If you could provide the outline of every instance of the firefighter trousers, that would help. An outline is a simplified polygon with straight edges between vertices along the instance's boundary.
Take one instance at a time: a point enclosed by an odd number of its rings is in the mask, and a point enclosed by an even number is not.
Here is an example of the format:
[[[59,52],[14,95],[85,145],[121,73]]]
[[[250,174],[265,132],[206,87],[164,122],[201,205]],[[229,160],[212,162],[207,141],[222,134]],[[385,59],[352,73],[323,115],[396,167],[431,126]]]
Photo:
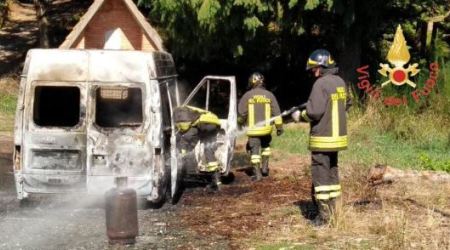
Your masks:
[[[219,130],[218,126],[213,124],[199,124],[196,126],[191,128],[185,132],[180,135],[180,146],[182,151],[188,152],[192,153],[199,140],[204,144],[204,155],[207,163],[209,171],[214,171],[218,170],[218,163],[215,156],[215,152],[217,148],[217,134]]]
[[[327,206],[329,211],[326,211],[333,213],[335,208],[335,199],[341,195],[341,186],[339,181],[338,166],[338,152],[312,152],[312,170],[311,168],[312,175],[313,191],[312,189],[313,201],[317,202],[319,206],[319,213],[321,213],[321,207]]]
[[[264,157],[270,157],[271,153],[270,144],[272,138],[270,134],[265,136],[251,137],[248,138],[247,147],[247,151],[250,152],[251,156],[251,163],[253,164],[257,164],[261,163],[261,158]]]

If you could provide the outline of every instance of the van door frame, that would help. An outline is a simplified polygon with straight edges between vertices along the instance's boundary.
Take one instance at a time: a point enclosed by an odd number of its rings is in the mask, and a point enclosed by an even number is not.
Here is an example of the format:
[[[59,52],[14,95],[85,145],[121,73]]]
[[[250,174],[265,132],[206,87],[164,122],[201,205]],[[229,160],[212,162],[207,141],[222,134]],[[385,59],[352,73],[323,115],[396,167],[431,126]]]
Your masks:
[[[87,94],[87,88],[85,82],[77,81],[59,81],[35,80],[26,86],[24,93],[23,105],[22,114],[22,125],[21,160],[20,174],[16,172],[20,177],[18,181],[22,187],[17,189],[19,199],[27,198],[28,194],[22,186],[27,174],[42,176],[53,175],[55,180],[59,178],[66,179],[78,177],[85,180],[86,178],[87,166],[84,160],[86,155],[86,145],[85,140],[81,139],[81,142],[75,143],[69,148],[67,145],[58,145],[59,139],[63,138],[65,133],[71,133],[71,137],[80,139],[80,135],[84,139],[86,134],[87,104],[88,99]],[[34,120],[35,94],[36,87],[76,87],[80,90],[79,111],[79,122],[73,127],[41,126],[37,125]],[[43,150],[76,150],[80,152],[81,165],[79,170],[34,170],[27,168],[31,155],[31,151],[40,144],[48,146]],[[58,193],[63,191],[47,190],[37,188],[39,193]],[[80,190],[85,189],[80,186]]]
[[[222,162],[225,162],[225,168],[222,169],[222,175],[228,175],[231,167],[231,163],[236,140],[237,122],[237,98],[236,81],[235,76],[224,76],[208,75],[202,78],[202,79],[192,91],[183,103],[183,105],[188,105],[188,104],[198,92],[204,84],[207,84],[206,104],[206,108],[208,109],[210,93],[210,80],[216,80],[225,81],[229,82],[230,86],[229,107],[227,119],[227,123],[224,129],[226,135],[226,139],[225,143],[227,150],[225,157]]]
[[[170,158],[169,160],[170,168],[167,170],[170,170],[170,190],[172,201],[172,203],[175,203],[181,186],[183,176],[182,176],[181,161],[178,151],[177,144],[177,132],[173,116],[173,112],[174,108],[178,107],[180,102],[179,97],[177,75],[173,75],[162,78],[157,79],[160,85],[165,85],[165,88],[168,99],[168,106],[170,114],[171,123],[170,128],[170,145],[169,154]],[[172,84],[174,84],[173,88],[175,93],[171,91]],[[171,80],[173,83],[171,84]],[[164,130],[167,128],[163,128]]]

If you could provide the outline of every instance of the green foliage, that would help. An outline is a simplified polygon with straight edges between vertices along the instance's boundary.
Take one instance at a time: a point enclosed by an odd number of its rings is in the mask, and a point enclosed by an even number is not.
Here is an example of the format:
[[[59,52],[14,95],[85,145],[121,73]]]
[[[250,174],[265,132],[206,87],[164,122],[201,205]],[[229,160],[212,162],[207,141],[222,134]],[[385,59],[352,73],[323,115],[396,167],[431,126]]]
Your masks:
[[[376,65],[381,61],[385,61],[386,54],[392,41],[397,24],[402,24],[412,55],[412,60],[416,62],[423,58],[429,58],[435,56],[448,56],[448,43],[444,41],[442,32],[437,34],[435,41],[435,51],[425,51],[423,23],[429,19],[446,13],[448,4],[447,0],[395,0],[383,1],[379,0],[369,1],[343,0],[291,0],[287,1],[237,0],[139,0],[139,4],[147,8],[151,22],[158,27],[181,69],[188,67],[191,62],[202,62],[206,65],[214,64],[218,68],[228,69],[238,67],[249,70],[256,68],[264,71],[275,72],[279,75],[289,77],[288,81],[298,79],[300,73],[305,80],[304,74],[297,69],[304,68],[305,58],[313,49],[325,47],[332,51],[340,61],[348,60],[353,62],[342,63],[341,69],[349,80],[354,81],[351,77],[361,61]],[[448,29],[449,24],[440,25]],[[283,70],[277,64],[283,63]]]
[[[298,2],[298,0],[290,0],[288,4],[288,6],[291,10],[294,6],[296,6]]]
[[[319,6],[320,2],[320,0],[306,0],[305,7],[304,6],[305,10],[312,10]]]
[[[424,153],[422,153],[419,157],[420,165],[424,170],[443,171],[450,172],[450,161],[449,159],[445,160],[439,159],[441,158],[436,159],[432,159],[428,154]]]
[[[419,63],[420,74],[412,79],[421,89],[429,76],[427,67],[431,61],[438,61],[442,65],[450,59],[450,46],[443,34],[450,32],[450,22],[443,22],[433,27],[439,27],[432,44],[432,48],[428,48],[426,42],[427,35],[426,22],[449,11],[448,0],[390,0],[386,1],[328,0],[291,0],[287,1],[237,0],[139,0],[140,6],[145,6],[152,24],[157,26],[165,41],[165,45],[174,56],[181,76],[191,82],[196,82],[205,74],[226,74],[237,75],[239,83],[244,82],[252,71],[260,71],[266,75],[269,89],[274,90],[276,95],[289,98],[282,98],[282,106],[287,107],[303,102],[308,98],[311,79],[304,70],[307,57],[312,50],[323,47],[329,49],[336,58],[342,74],[346,81],[354,84],[357,83],[355,69],[366,64],[371,65],[371,82],[378,83],[388,80],[376,72],[381,62],[386,63],[386,56],[392,43],[396,27],[402,25],[411,55],[411,63]],[[410,86],[390,86],[383,89],[384,94],[398,96],[408,95],[410,105],[405,112],[404,107],[397,108],[397,115],[409,114],[413,117],[424,110],[432,109],[437,113],[450,114],[450,97],[449,71],[446,65],[441,72],[436,92],[416,104],[412,99]],[[390,126],[387,122],[383,131],[391,131],[396,138],[404,138],[403,134],[410,134],[415,128],[406,118],[394,120]],[[238,84],[241,91],[247,84]],[[365,97],[360,92],[356,96]]]
[[[200,6],[197,17],[200,24],[200,25],[205,26],[209,26],[210,29],[214,29],[215,26],[211,24],[215,24],[214,20],[217,14],[221,7],[219,2],[216,0],[205,0]]]

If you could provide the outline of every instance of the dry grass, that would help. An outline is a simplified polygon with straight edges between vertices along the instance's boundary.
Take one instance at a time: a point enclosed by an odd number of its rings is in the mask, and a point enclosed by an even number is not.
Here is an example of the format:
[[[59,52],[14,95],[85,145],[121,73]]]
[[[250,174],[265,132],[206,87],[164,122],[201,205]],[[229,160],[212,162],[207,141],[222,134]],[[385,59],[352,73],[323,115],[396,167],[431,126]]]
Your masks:
[[[272,222],[270,227],[265,227],[251,238],[247,240],[245,246],[250,247],[258,246],[265,250],[269,246],[283,247],[325,249],[450,249],[450,183],[446,182],[437,183],[426,179],[420,179],[413,182],[406,179],[399,182],[373,187],[368,186],[366,177],[367,171],[359,166],[342,166],[341,177],[344,190],[343,203],[339,206],[336,218],[328,228],[318,230],[311,226],[308,219],[301,215],[298,207],[293,205],[282,206],[274,209],[267,215]],[[305,159],[298,161],[306,164],[301,168],[308,168],[306,156]],[[296,173],[301,174],[302,170]]]
[[[439,138],[444,138],[449,135],[447,130],[443,130],[442,127],[450,125],[450,117],[448,113],[445,109],[447,100],[442,97],[433,99],[433,104],[426,107],[405,109],[407,108],[398,108],[386,107],[379,101],[373,101],[369,102],[364,111],[357,108],[351,110],[350,120],[348,128],[350,132],[364,132],[360,127],[369,127],[376,130],[381,133],[392,133],[398,140],[428,143]]]
[[[7,77],[0,78],[0,94],[7,95],[17,95],[18,89],[18,78],[14,76],[5,76]]]

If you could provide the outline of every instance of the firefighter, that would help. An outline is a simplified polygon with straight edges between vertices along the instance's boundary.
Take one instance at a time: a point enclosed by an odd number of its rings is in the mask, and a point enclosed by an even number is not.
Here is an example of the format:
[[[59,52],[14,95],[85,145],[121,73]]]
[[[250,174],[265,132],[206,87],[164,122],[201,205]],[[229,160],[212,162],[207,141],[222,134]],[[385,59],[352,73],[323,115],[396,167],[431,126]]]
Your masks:
[[[297,111],[292,115],[295,121],[303,120],[310,123],[310,127],[309,150],[311,151],[312,165],[311,169],[312,175],[312,198],[318,210],[318,214],[312,223],[317,226],[325,225],[329,223],[336,211],[336,201],[341,195],[341,186],[339,181],[338,168],[338,152],[347,148],[347,129],[346,125],[347,95],[347,89],[344,81],[341,77],[337,76],[338,70],[336,63],[328,51],[323,49],[320,49],[315,51],[309,56],[306,69],[312,73],[316,79],[311,92],[305,109],[301,111]]]
[[[264,87],[264,76],[259,73],[253,73],[249,79],[249,86],[251,89],[244,94],[240,101],[238,106],[239,120],[240,124],[247,122],[248,129],[246,134],[248,135],[247,150],[251,153],[250,160],[255,174],[254,178],[258,181],[262,179],[262,176],[268,176],[269,172],[269,158],[271,155],[270,143],[272,138],[271,136],[273,127],[272,124],[272,120],[276,127],[277,135],[280,136],[283,132],[283,123],[281,118],[279,105],[275,96]]]
[[[174,111],[174,119],[178,132],[178,136],[181,153],[183,157],[183,162],[186,162],[188,153],[193,154],[194,148],[200,140],[204,145],[204,154],[207,166],[207,171],[212,175],[211,182],[208,187],[214,190],[218,190],[221,183],[220,180],[220,174],[219,163],[215,157],[215,152],[217,148],[217,136],[220,126],[220,120],[214,113],[198,108],[186,105],[186,106],[177,107]]]

